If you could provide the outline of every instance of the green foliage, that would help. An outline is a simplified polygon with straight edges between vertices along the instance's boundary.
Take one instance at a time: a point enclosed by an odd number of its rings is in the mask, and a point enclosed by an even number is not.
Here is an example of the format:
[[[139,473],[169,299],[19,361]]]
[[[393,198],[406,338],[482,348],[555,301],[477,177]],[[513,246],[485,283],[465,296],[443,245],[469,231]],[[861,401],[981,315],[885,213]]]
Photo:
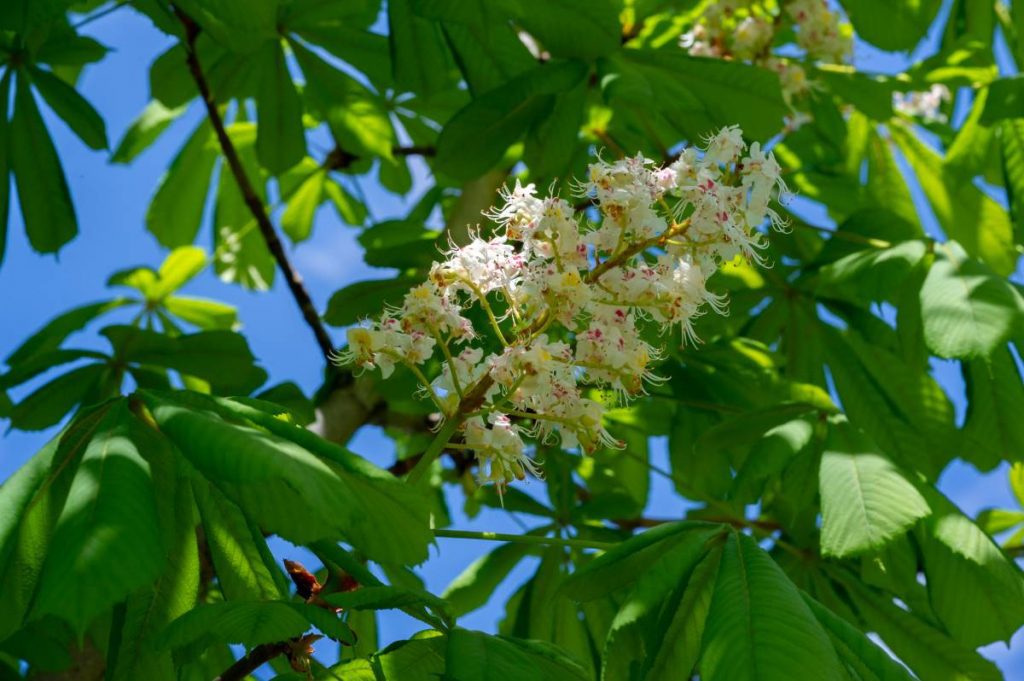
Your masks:
[[[216,678],[240,657],[229,645],[271,646],[277,679],[610,681],[819,679],[985,681],[1004,677],[978,648],[1012,638],[1024,625],[1024,480],[1024,301],[1019,274],[1024,237],[1024,2],[922,1],[839,0],[859,41],[915,56],[904,74],[883,73],[792,56],[809,37],[784,2],[763,4],[776,36],[756,59],[696,57],[679,48],[679,36],[714,11],[711,3],[658,0],[174,0],[103,1],[19,0],[0,4],[0,267],[12,216],[19,215],[32,250],[55,255],[79,235],[74,150],[131,166],[159,140],[175,151],[149,202],[143,230],[168,252],[160,265],[126,265],[108,278],[109,297],[59,311],[6,356],[0,379],[0,417],[18,430],[61,430],[0,487],[0,678],[67,678],[85,668],[110,681]],[[440,460],[405,477],[435,438],[434,406],[413,400],[417,379],[400,367],[389,384],[330,365],[320,386],[299,386],[258,363],[233,305],[187,293],[205,272],[254,292],[270,290],[291,249],[339,218],[376,274],[312,296],[324,309],[303,308],[305,322],[346,328],[392,305],[429,277],[439,249],[496,231],[485,215],[502,186],[532,183],[570,196],[596,153],[609,160],[641,154],[661,164],[726,125],[773,151],[798,202],[772,206],[791,228],[769,234],[765,267],[737,258],[709,279],[708,290],[729,296],[731,316],[696,320],[697,346],[651,322],[643,336],[666,351],[647,393],[622,406],[596,391],[587,396],[607,404],[605,428],[626,447],[583,454],[538,445],[541,488],[476,486],[477,455],[457,439]],[[167,49],[146,65],[150,101],[110,150],[106,103],[86,100],[78,76],[109,55],[91,27],[112,11],[139,13],[166,37]],[[984,472],[1006,467],[1019,505],[968,517],[936,485],[957,458]],[[467,535],[496,541],[434,595],[416,566]],[[385,471],[345,448],[348,439],[369,423],[394,443],[396,465]],[[501,512],[534,520],[515,536],[443,531],[465,516],[486,520]],[[901,97],[936,85],[954,93],[927,117],[901,106]],[[459,619],[487,605],[505,610],[496,633],[463,629]],[[342,653],[331,669],[307,655],[308,633],[326,636]],[[393,641],[384,609],[428,627],[408,640]],[[307,548],[319,562],[310,574],[274,556]],[[373,200],[386,191],[409,208],[384,215],[363,193]],[[813,86],[794,92],[783,65],[800,66]],[[936,369],[938,359],[963,373],[964,395]],[[666,478],[682,503],[650,509],[667,494],[651,473]],[[500,296],[496,323],[511,333],[516,314]],[[667,439],[668,467],[652,464],[654,437]],[[54,124],[71,131],[73,150],[54,143]],[[301,273],[286,274],[291,293],[301,288]],[[215,116],[197,101],[202,83]]]

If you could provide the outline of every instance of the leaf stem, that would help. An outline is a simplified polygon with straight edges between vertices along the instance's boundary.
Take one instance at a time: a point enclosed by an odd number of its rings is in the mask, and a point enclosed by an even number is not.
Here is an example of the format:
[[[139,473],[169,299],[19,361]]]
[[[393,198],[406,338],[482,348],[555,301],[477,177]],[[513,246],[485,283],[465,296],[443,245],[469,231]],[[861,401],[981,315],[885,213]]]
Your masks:
[[[432,464],[446,447],[450,438],[457,430],[463,421],[457,412],[446,420],[432,442],[409,474],[408,480],[413,485],[417,484],[429,470]]]

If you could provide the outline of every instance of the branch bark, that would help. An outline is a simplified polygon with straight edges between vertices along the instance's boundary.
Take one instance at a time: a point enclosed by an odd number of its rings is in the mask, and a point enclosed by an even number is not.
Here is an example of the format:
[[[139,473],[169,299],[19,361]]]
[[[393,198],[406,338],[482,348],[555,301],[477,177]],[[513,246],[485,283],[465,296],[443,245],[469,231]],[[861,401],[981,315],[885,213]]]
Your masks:
[[[204,74],[195,49],[195,43],[200,31],[199,25],[175,5],[175,11],[185,30],[185,48],[188,68],[197,87],[224,156],[246,204],[253,216],[265,243],[282,273],[289,289],[300,309],[303,318],[312,331],[329,367],[333,366],[331,359],[335,348],[304,285],[301,277],[291,264],[263,203],[245,172],[237,152],[225,128],[224,122]]]
[[[257,645],[246,655],[238,660],[213,680],[216,681],[240,681],[264,664],[276,657],[287,653],[291,647],[286,641]]]

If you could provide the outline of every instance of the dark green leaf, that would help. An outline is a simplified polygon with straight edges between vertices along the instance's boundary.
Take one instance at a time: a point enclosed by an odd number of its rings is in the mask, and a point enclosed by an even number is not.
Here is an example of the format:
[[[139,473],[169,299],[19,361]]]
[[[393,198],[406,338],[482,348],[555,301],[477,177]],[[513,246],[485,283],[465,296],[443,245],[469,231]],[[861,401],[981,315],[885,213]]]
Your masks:
[[[726,543],[703,636],[700,666],[702,678],[708,681],[751,681],[769,679],[800,679],[842,680],[845,676],[830,641],[795,587],[778,566],[748,535],[732,532]]]
[[[136,589],[151,583],[163,569],[165,557],[161,544],[154,489],[149,465],[139,450],[154,435],[130,413],[127,402],[122,401],[110,409],[101,422],[83,455],[63,509],[57,522],[41,577],[35,611],[39,614],[53,614],[70,622],[78,632],[83,632],[89,622]]]
[[[281,43],[275,42],[263,50],[255,58],[260,65],[260,82],[257,99],[258,127],[256,150],[261,164],[273,174],[279,174],[302,160],[306,151],[305,135],[302,119],[302,104],[288,69]]]
[[[186,106],[180,106],[172,109],[165,106],[158,100],[152,100],[127,130],[111,156],[111,163],[128,163],[133,160],[155,142],[158,137],[176,120],[185,112]]]
[[[527,129],[551,110],[554,105],[554,94],[572,89],[585,77],[587,69],[582,63],[570,61],[543,65],[525,73],[497,88],[481,95],[457,113],[447,124],[438,139],[437,167],[456,178],[465,180],[483,173],[498,163],[509,146],[518,140]]]
[[[97,150],[106,150],[108,144],[105,123],[97,111],[70,85],[60,78],[49,72],[38,68],[31,68],[29,71],[32,81],[39,93],[50,107],[72,130],[86,145]]]
[[[29,87],[28,81],[22,74],[16,80],[15,109],[10,126],[10,160],[17,186],[19,202],[30,243],[36,251],[44,253],[56,252],[77,234],[77,223],[74,207],[61,163]]]

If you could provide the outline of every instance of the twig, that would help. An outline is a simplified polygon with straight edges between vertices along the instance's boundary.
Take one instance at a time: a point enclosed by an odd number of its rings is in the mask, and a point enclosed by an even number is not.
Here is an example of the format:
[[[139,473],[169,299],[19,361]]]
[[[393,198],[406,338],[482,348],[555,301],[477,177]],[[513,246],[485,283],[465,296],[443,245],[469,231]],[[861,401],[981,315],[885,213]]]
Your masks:
[[[275,642],[256,646],[246,655],[238,660],[213,680],[216,681],[239,681],[246,678],[250,674],[261,666],[274,658],[287,653],[291,646],[286,642]]]
[[[242,165],[236,149],[230,139],[208,83],[203,73],[195,47],[195,43],[200,31],[199,25],[175,5],[174,9],[185,30],[185,48],[189,70],[196,84],[223,154],[246,204],[254,218],[266,245],[278,265],[306,323],[310,327],[325,358],[332,367],[333,344],[299,275],[290,262],[282,244],[260,198],[257,194]]]

